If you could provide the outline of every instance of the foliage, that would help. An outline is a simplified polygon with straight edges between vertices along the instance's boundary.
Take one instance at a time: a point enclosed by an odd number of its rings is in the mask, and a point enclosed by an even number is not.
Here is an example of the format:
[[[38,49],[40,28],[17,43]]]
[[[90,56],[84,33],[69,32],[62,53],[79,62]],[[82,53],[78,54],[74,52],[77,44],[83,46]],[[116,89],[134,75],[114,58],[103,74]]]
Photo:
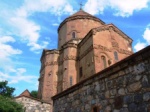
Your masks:
[[[5,97],[0,95],[0,112],[23,112],[23,106],[20,104],[19,104],[11,99],[12,98]]]
[[[37,98],[38,92],[36,90],[32,90],[34,91],[30,91],[32,92],[30,93],[32,97]]]
[[[8,81],[3,81],[1,82],[0,83],[0,95],[7,97],[12,97],[13,95],[13,93],[14,91],[16,89],[8,86],[7,87]]]
[[[8,81],[1,81],[0,84],[0,112],[23,112],[23,106],[20,104],[19,104],[12,99],[14,90],[16,89],[8,86],[7,87]]]

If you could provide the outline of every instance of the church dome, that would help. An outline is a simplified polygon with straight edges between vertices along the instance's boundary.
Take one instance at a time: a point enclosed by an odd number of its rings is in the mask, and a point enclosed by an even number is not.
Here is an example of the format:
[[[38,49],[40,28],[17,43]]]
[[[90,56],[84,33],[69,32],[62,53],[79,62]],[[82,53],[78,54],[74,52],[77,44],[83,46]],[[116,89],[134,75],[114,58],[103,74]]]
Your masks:
[[[80,10],[67,18],[62,22],[58,28],[58,32],[63,25],[64,24],[69,21],[75,20],[78,19],[89,19],[99,22],[103,25],[105,24],[103,21],[96,17],[86,12],[81,9]]]
[[[98,27],[99,27],[105,24],[103,21],[96,17],[86,12],[81,9],[82,10],[80,10],[74,14],[70,16],[63,21],[58,28],[58,48],[61,48],[64,44],[72,39],[83,39],[91,29]]]

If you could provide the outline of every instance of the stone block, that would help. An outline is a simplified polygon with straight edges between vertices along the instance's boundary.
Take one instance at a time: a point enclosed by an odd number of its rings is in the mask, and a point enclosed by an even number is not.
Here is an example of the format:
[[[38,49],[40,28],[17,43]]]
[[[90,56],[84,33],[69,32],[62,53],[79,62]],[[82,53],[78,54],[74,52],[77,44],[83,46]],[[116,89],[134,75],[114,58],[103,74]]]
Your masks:
[[[134,97],[134,102],[139,104],[140,103],[143,101],[143,95],[141,94],[136,94]]]
[[[115,96],[114,103],[114,107],[115,109],[119,109],[123,107],[123,98],[120,96],[116,97]]]
[[[130,95],[131,96],[124,96],[123,99],[123,103],[125,104],[129,104],[133,102],[134,101],[134,97]]]
[[[104,111],[105,112],[111,112],[112,109],[111,106],[107,106]]]
[[[124,88],[120,88],[118,91],[118,94],[121,95],[125,95],[125,89]]]
[[[110,98],[110,91],[106,91],[105,94],[105,98]]]
[[[141,82],[137,81],[139,82],[136,82],[132,84],[131,84],[127,87],[128,91],[132,93],[133,92],[135,92],[140,91],[141,87],[142,87]]]
[[[146,92],[148,93],[143,94],[143,100],[146,101],[150,101],[150,92]]]
[[[130,103],[128,107],[130,112],[137,112],[138,111],[138,107],[135,103],[131,103],[131,105]]]

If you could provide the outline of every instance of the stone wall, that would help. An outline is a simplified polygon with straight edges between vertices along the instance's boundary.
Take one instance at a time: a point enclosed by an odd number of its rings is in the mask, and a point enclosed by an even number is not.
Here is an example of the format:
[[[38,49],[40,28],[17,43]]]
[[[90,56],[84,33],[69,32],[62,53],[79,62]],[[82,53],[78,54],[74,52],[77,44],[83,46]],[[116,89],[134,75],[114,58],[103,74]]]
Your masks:
[[[77,84],[70,88],[56,95],[52,98],[53,100],[53,112],[150,112],[150,46],[146,48],[117,63],[102,71]]]
[[[22,96],[22,97],[15,98],[15,101],[19,103],[23,104],[25,112],[52,112],[52,108],[51,104],[43,102],[30,98]]]

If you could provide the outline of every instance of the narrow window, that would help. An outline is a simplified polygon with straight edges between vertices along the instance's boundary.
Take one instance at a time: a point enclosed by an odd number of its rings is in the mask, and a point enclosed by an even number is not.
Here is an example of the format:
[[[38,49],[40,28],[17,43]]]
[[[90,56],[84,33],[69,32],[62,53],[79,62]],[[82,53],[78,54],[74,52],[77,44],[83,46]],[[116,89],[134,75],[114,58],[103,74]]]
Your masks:
[[[72,76],[70,76],[70,86],[72,86]]]
[[[76,36],[75,32],[72,32],[72,38],[76,38]]]
[[[101,57],[103,64],[104,68],[106,68],[107,67],[106,60],[105,56],[101,56]]]
[[[82,71],[82,67],[80,67],[79,72],[80,77],[82,77],[83,73]]]
[[[114,55],[114,57],[117,62],[118,60],[118,54],[115,50]]]

